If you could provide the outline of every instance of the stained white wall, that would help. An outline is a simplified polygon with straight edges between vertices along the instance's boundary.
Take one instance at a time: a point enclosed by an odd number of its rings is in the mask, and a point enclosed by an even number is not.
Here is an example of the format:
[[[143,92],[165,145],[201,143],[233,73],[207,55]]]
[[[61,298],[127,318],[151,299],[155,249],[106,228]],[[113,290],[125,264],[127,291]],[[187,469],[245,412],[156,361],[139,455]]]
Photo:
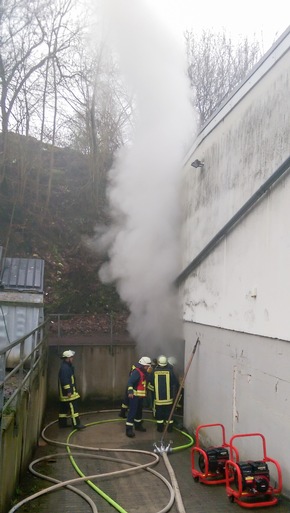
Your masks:
[[[285,39],[283,39],[283,52],[280,56],[277,49],[267,57],[271,66],[262,77],[260,67],[249,80],[253,87],[242,97],[242,89],[237,92],[236,105],[234,95],[231,101],[232,110],[219,120],[213,119],[206,135],[201,133],[198,141],[184,168],[183,267],[187,266],[211,239],[290,155],[290,29],[287,40],[289,51],[285,51]],[[270,190],[187,280],[182,290],[183,298],[184,320],[208,324],[268,336],[290,340],[290,323],[287,317],[287,303],[290,299],[290,200],[290,173]],[[205,163],[202,169],[195,169],[189,164],[197,158]]]
[[[284,490],[290,496],[290,459],[290,442],[286,441],[290,425],[290,318],[289,314],[290,296],[290,169],[279,182],[267,192],[251,210],[213,250],[210,254],[190,275],[180,287],[186,346],[186,362],[197,336],[201,337],[201,343],[188,374],[185,393],[185,423],[191,430],[204,423],[221,422],[226,425],[228,435],[257,431],[267,436],[270,456],[279,460],[283,468]],[[216,114],[200,134],[186,160],[183,171],[183,270],[203,248],[290,155],[290,27],[232,97]],[[205,163],[203,168],[195,169],[190,165],[196,158]],[[245,457],[251,459],[250,445],[247,441]]]

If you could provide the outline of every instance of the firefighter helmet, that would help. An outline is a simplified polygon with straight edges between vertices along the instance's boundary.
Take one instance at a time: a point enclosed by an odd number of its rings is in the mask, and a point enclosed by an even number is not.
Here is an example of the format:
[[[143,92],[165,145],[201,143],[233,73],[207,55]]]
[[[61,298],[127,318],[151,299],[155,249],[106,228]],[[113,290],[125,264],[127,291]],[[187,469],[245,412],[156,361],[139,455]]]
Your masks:
[[[74,356],[75,354],[75,352],[71,350],[67,350],[63,352],[62,357],[63,358],[69,358]]]
[[[173,366],[176,365],[177,361],[175,357],[173,356],[172,356],[168,358],[168,363]]]
[[[161,366],[166,366],[168,362],[167,359],[167,357],[163,355],[161,355],[160,357],[159,355],[158,361],[158,365]]]
[[[146,364],[147,366],[151,365],[151,359],[149,357],[145,356],[143,357],[141,357],[139,361],[139,365],[140,364],[145,366]]]

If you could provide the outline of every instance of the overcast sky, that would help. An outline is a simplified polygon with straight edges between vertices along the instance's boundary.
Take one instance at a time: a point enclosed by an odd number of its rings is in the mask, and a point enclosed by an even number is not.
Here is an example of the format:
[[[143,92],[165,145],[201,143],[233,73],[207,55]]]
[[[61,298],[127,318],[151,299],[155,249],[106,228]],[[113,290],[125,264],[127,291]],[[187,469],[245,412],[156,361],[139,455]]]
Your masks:
[[[290,25],[290,2],[283,0],[275,0],[275,2],[265,2],[265,0],[243,0],[243,2],[237,2],[226,0],[219,0],[217,3],[212,0],[147,0],[152,6],[172,27],[178,33],[182,33],[183,29],[192,29],[198,32],[207,28],[211,28],[216,31],[223,28],[233,36],[239,35],[243,36],[254,37],[262,43],[264,51],[267,51],[277,37],[283,33],[286,28]]]

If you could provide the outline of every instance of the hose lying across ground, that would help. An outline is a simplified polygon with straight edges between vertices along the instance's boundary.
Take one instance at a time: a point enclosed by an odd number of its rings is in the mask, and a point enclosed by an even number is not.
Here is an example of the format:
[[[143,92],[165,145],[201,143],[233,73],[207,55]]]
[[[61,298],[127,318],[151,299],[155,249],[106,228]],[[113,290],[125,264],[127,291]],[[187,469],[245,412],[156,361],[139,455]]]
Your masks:
[[[79,495],[89,504],[93,513],[98,513],[98,508],[89,496],[74,486],[75,485],[84,481],[97,493],[120,513],[127,513],[126,510],[92,482],[107,477],[113,477],[125,475],[141,470],[146,470],[162,481],[168,489],[169,493],[169,499],[167,505],[155,513],[165,513],[170,510],[175,500],[179,513],[185,513],[177,481],[167,455],[168,448],[162,448],[155,452],[141,450],[110,448],[100,448],[83,446],[70,443],[70,439],[74,431],[69,434],[66,442],[61,442],[50,439],[46,436],[47,428],[58,422],[57,420],[48,424],[43,430],[41,436],[49,444],[66,447],[66,452],[53,454],[34,460],[29,466],[30,472],[37,477],[48,481],[54,484],[24,499],[10,509],[8,513],[13,513],[25,504],[43,495],[57,490],[64,487]],[[65,458],[69,457],[74,468],[80,477],[64,481],[60,481],[36,471],[34,467],[41,462],[55,458]],[[111,461],[128,465],[126,469],[94,475],[84,475],[76,462],[72,449],[87,451],[91,452],[76,452],[76,457],[83,457],[87,459],[94,459]],[[100,454],[104,452],[144,454],[151,457],[151,461],[143,464]],[[171,480],[171,483],[161,474],[152,468],[161,460],[156,452],[159,452],[162,456]],[[187,448],[193,445],[193,438],[184,431],[177,430],[190,440],[187,444],[171,449],[170,453]],[[89,426],[110,422],[120,422],[120,418],[114,419],[103,420],[87,424]],[[110,413],[116,410],[100,410],[98,411],[88,412],[84,415],[100,413]]]

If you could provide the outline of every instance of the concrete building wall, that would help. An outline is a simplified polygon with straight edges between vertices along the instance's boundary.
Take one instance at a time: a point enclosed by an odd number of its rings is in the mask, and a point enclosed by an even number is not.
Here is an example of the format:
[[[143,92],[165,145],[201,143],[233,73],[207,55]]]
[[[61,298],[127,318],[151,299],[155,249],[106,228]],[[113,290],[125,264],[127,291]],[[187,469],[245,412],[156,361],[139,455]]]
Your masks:
[[[201,342],[188,374],[185,393],[185,420],[187,427],[194,430],[199,424],[220,422],[225,425],[228,438],[238,433],[260,432],[266,436],[269,456],[278,460],[282,466],[285,494],[290,495],[289,431],[290,421],[290,322],[288,313],[290,300],[290,174],[288,171],[233,228],[187,278],[180,287],[184,324],[184,336],[186,344],[186,362],[198,335]],[[183,269],[187,266],[232,217],[290,155],[290,108],[289,95],[290,73],[290,28],[266,55],[248,79],[212,119],[200,134],[187,158],[184,168]],[[251,460],[254,449],[247,439],[244,457]],[[203,161],[204,167],[195,169],[189,164],[196,159]]]

